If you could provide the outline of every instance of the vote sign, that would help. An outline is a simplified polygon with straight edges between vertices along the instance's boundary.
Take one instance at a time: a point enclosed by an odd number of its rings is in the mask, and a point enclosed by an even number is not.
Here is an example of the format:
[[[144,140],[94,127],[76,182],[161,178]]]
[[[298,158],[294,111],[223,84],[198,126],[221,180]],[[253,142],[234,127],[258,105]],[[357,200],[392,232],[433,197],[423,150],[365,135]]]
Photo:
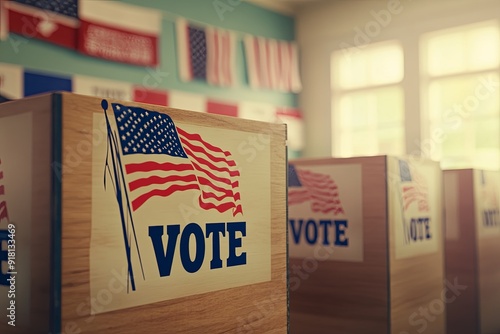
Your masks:
[[[328,260],[359,262],[363,260],[363,239],[361,175],[362,167],[358,164],[334,165],[333,162],[314,165],[291,161],[289,166],[288,202],[289,206],[289,251],[291,257],[306,258],[314,258],[321,254],[329,254]],[[326,252],[321,248],[330,248]]]
[[[148,109],[103,101],[103,112],[93,115],[94,132],[102,131],[107,139],[93,148],[92,189],[92,230],[90,260],[90,282],[91,296],[108,287],[114,273],[125,273],[127,289],[116,294],[102,312],[120,309],[267,281],[271,281],[271,243],[270,232],[271,210],[270,134],[260,134],[259,150],[250,155],[245,155],[244,145],[248,142],[249,132],[212,128],[175,120],[167,114]]]
[[[421,162],[413,158],[406,158],[388,157],[388,185],[389,213],[390,224],[394,232],[393,236],[395,243],[395,254],[397,259],[437,252],[439,247],[439,241],[441,237],[440,225],[441,215],[440,199],[441,189],[441,171],[430,163]]]

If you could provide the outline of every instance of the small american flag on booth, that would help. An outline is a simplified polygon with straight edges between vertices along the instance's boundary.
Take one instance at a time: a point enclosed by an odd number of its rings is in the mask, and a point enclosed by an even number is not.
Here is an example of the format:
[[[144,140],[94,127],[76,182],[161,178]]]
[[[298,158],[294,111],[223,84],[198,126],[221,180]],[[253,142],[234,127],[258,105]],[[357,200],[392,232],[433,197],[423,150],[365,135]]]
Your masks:
[[[136,211],[150,199],[154,197],[167,197],[177,192],[192,190],[200,191],[199,204],[201,208],[207,210],[214,209],[221,213],[231,210],[233,217],[242,212],[239,188],[239,179],[240,173],[230,152],[223,149],[206,141],[198,134],[190,133],[176,126],[168,115],[135,107],[130,107],[119,104],[112,104],[122,151],[122,164],[128,179],[129,195],[132,211]]]
[[[416,202],[418,206],[418,210],[422,212],[429,212],[428,189],[424,179],[416,170],[412,170],[410,166],[407,161],[403,160],[399,160],[399,164],[401,183],[401,193],[403,201],[403,209],[404,211],[408,210],[411,205]]]
[[[3,182],[4,178],[3,174],[2,163],[0,159],[0,222],[4,221],[2,220],[7,220],[7,222],[9,221],[9,217],[8,215],[6,198],[5,193],[5,187]]]
[[[319,212],[326,213],[333,212],[334,215],[344,214],[345,213],[341,202],[337,185],[335,182],[329,175],[308,170],[302,169],[297,169],[290,163],[289,168],[288,201],[288,205],[295,205],[306,202],[310,202],[311,208],[314,212]]]

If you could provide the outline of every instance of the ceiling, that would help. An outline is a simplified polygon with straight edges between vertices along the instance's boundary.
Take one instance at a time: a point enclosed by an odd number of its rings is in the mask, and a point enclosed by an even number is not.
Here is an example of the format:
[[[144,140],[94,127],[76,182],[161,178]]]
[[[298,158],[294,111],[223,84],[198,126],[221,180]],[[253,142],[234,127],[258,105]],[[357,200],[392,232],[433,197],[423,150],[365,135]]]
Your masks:
[[[255,4],[281,13],[288,14],[294,14],[298,7],[306,5],[314,2],[318,2],[323,0],[245,0]]]

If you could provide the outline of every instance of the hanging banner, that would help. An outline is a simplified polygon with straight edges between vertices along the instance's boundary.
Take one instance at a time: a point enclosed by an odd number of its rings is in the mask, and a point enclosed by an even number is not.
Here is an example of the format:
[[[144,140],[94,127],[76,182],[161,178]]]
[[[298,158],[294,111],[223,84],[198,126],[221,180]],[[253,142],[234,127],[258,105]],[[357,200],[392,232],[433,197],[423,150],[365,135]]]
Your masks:
[[[18,99],[23,97],[23,71],[22,67],[15,65],[0,63],[0,95],[6,98],[11,99]]]
[[[130,101],[132,100],[132,84],[126,83],[119,81],[110,80],[92,77],[80,76],[73,76],[73,92],[79,94],[109,98],[113,98]]]
[[[8,23],[9,31],[19,34],[27,38],[35,38],[49,42],[72,49],[76,49],[76,45],[77,31],[79,27],[78,12],[78,0],[52,1],[20,0],[5,1],[4,6],[8,11]]]
[[[249,83],[252,88],[261,89],[269,89],[287,92],[299,93],[302,87],[299,71],[298,48],[295,42],[281,41],[248,35],[244,40],[247,70],[249,79]]]
[[[205,96],[198,94],[191,93],[179,91],[169,91],[169,102],[168,106],[175,108],[200,112],[206,112],[207,104],[207,100]]]
[[[227,116],[238,117],[238,105],[230,103],[231,102],[225,102],[210,100],[210,98],[207,102],[207,109],[206,109],[208,113],[223,115]]]
[[[168,93],[165,91],[149,89],[145,87],[141,86],[135,86],[133,89],[133,101],[138,102],[153,104],[157,105],[166,106],[168,105]]]
[[[79,10],[79,14],[81,22],[78,39],[78,50],[87,55],[130,64],[144,66],[154,66],[159,65],[158,46],[161,29],[161,14],[156,11],[113,1],[99,1],[81,0]]]
[[[25,97],[33,95],[56,91],[65,91],[72,92],[72,82],[71,78],[56,75],[40,73],[36,72],[31,72],[25,69],[24,76],[24,95]]]
[[[242,102],[239,104],[238,117],[246,119],[261,121],[268,122],[275,122],[276,118],[275,113],[275,107],[271,104],[262,103],[254,102]]]

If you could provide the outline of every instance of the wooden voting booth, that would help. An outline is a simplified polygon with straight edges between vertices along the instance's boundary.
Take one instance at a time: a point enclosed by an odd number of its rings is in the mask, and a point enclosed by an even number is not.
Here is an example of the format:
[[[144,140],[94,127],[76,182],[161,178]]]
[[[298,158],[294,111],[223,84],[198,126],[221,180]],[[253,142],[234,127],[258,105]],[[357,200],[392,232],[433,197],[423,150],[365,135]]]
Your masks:
[[[404,334],[421,332],[440,334],[445,332],[445,303],[442,299],[444,272],[442,209],[442,174],[438,163],[410,157],[404,158],[378,156],[374,157],[309,159],[289,161],[289,200],[290,308],[290,333],[381,333]]]
[[[500,227],[499,212],[500,178],[498,172],[469,169],[444,171],[444,180],[446,219],[446,276],[448,281],[456,281],[461,286],[460,295],[448,304],[447,315],[448,333],[472,333],[493,334],[500,333]]]
[[[1,240],[0,333],[207,333],[286,332],[288,325],[286,223],[286,168],[285,125],[271,124],[142,104],[80,96],[68,93],[56,93],[0,104],[0,234]]]

